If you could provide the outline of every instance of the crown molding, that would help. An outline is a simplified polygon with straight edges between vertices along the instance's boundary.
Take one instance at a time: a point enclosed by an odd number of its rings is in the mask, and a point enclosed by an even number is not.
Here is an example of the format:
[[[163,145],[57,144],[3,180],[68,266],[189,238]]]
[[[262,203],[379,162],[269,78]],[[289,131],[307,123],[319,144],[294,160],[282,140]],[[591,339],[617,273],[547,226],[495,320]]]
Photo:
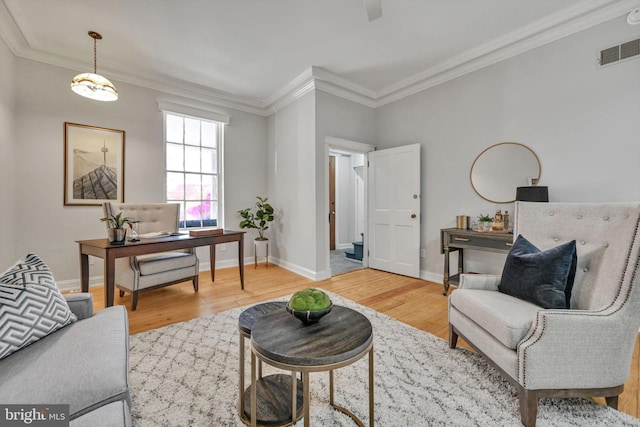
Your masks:
[[[310,67],[267,99],[258,99],[240,96],[206,86],[164,76],[159,74],[144,77],[101,67],[101,71],[115,83],[126,83],[160,92],[164,94],[191,99],[203,103],[216,105],[263,116],[268,116],[315,89],[373,108],[377,108],[520,54],[625,14],[640,5],[640,0],[586,0],[456,56],[438,65],[376,92],[347,80],[319,67]],[[49,54],[32,48],[16,24],[4,1],[0,0],[0,36],[15,56],[72,70],[87,69],[85,63]]]
[[[480,69],[497,63],[586,29],[623,15],[640,4],[640,0],[620,0],[616,1],[600,0],[588,0],[563,10],[456,56],[430,69],[388,87],[379,92],[376,98],[376,107],[382,106]]]
[[[313,67],[310,67],[296,77],[286,85],[277,91],[266,100],[266,116],[270,115],[311,91],[315,88],[315,80],[313,76]]]
[[[0,36],[14,55],[17,56],[21,46],[27,46],[27,42],[24,36],[17,26],[13,17],[3,1],[0,0]]]
[[[303,75],[309,86],[372,108],[377,108],[502,61],[594,26],[626,14],[640,4],[640,0],[586,0],[581,2],[477,47],[469,50],[423,72],[401,81],[376,92],[353,83],[319,67],[311,67],[289,84],[277,92],[277,103],[271,98],[267,99],[267,108],[270,114],[297,99],[295,91],[302,94],[299,82]],[[314,80],[313,84],[308,80]]]
[[[143,77],[132,73],[121,72],[101,66],[101,72],[108,77],[114,83],[127,83],[144,88],[158,91],[165,94],[188,98],[201,102],[213,104],[250,113],[266,116],[266,105],[263,100],[240,96],[209,87],[159,75],[148,75]],[[51,65],[71,70],[76,73],[80,70],[87,69],[87,63],[55,55],[32,48],[24,35],[20,30],[3,0],[0,0],[0,36],[14,55],[21,58]]]

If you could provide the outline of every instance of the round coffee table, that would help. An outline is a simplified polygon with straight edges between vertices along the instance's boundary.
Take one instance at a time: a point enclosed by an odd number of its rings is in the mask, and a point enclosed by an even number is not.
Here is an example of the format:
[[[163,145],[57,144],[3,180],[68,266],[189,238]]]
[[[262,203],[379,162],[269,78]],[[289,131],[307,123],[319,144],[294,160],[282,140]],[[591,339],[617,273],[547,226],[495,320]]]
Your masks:
[[[286,302],[269,302],[253,306],[243,311],[239,317],[238,328],[240,333],[239,352],[239,404],[238,409],[241,420],[246,424],[251,424],[252,420],[256,418],[257,425],[284,426],[292,424],[291,417],[292,387],[288,375],[276,374],[263,377],[260,363],[258,367],[258,380],[254,386],[245,389],[244,385],[245,367],[245,339],[250,339],[255,322],[264,315],[275,311],[280,311],[288,314],[285,309]],[[296,397],[296,404],[299,408],[296,412],[296,420],[302,417],[302,391],[297,389],[302,385],[301,381],[293,379],[296,383],[293,392]],[[252,389],[258,390],[256,396],[253,400],[257,401],[256,409],[252,411],[250,406]]]
[[[310,426],[309,409],[310,400],[309,379],[309,372],[330,371],[330,405],[349,416],[360,426],[364,425],[356,415],[334,402],[333,370],[349,365],[369,354],[369,425],[374,426],[374,398],[373,333],[371,324],[365,316],[351,309],[340,306],[334,306],[333,310],[316,323],[305,326],[301,321],[282,311],[268,313],[258,319],[253,326],[251,334],[251,376],[252,380],[251,413],[255,413],[256,389],[256,359],[280,369],[291,371],[292,379],[297,371],[302,373],[304,426]],[[295,420],[297,413],[296,402],[292,401],[290,419]],[[292,396],[296,394],[297,382],[292,382]],[[256,425],[252,418],[252,426]]]

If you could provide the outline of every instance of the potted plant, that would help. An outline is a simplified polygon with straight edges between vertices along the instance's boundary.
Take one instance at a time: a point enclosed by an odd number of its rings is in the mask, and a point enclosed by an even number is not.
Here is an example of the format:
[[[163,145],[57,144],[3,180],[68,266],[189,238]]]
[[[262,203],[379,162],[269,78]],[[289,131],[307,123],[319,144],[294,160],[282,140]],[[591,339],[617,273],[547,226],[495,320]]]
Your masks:
[[[116,215],[109,215],[106,217],[99,219],[103,222],[107,222],[108,229],[107,230],[109,242],[112,244],[124,244],[126,237],[126,232],[125,225],[132,226],[133,219],[128,217],[124,217],[122,211]]]
[[[478,218],[478,220],[480,224],[480,229],[484,231],[486,231],[490,230],[493,219],[490,215],[481,214]]]
[[[257,253],[259,247],[266,247],[267,265],[268,263],[268,238],[264,237],[264,233],[269,227],[269,223],[274,220],[274,208],[266,201],[269,199],[256,196],[258,200],[255,205],[255,212],[250,208],[243,209],[238,211],[242,219],[239,225],[241,229],[249,228],[258,229],[259,237],[255,238],[256,264],[257,267]]]
[[[238,226],[243,229],[248,228],[253,228],[258,230],[259,236],[256,240],[269,240],[264,237],[264,233],[269,227],[269,223],[274,220],[274,209],[267,201],[268,199],[257,196],[258,201],[256,202],[255,207],[256,211],[252,213],[252,208],[248,208],[238,211],[238,212],[243,219]]]

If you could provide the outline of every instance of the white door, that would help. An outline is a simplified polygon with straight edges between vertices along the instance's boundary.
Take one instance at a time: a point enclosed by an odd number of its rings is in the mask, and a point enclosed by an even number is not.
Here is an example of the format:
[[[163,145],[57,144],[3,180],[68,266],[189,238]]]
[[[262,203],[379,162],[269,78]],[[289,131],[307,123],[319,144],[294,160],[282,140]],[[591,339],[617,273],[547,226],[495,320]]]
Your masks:
[[[369,267],[376,269],[418,278],[420,273],[420,144],[375,151],[368,154],[369,167],[368,174],[368,205]]]

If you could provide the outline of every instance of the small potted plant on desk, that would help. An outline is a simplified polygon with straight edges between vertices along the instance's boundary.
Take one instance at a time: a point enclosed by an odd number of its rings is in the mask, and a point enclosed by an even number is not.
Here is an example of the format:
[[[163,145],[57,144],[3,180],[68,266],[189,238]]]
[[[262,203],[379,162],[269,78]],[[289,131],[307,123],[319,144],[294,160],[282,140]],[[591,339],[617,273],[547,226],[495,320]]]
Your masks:
[[[255,207],[256,211],[252,213],[252,208],[248,208],[237,211],[243,219],[238,226],[242,229],[248,228],[258,229],[259,237],[255,238],[256,264],[257,266],[257,252],[259,247],[268,247],[268,238],[264,236],[264,232],[269,228],[269,223],[274,220],[274,208],[266,201],[269,199],[257,196],[258,201],[256,202]],[[266,252],[268,264],[268,248]]]
[[[493,219],[491,216],[482,214],[478,218],[478,219],[480,226],[478,231],[490,231],[491,229],[491,225],[493,221]]]
[[[131,226],[134,220],[128,217],[124,217],[122,211],[116,215],[109,215],[106,217],[99,219],[103,222],[107,222],[108,227],[107,231],[108,235],[108,239],[111,244],[124,244],[126,237],[126,232],[125,225]]]

